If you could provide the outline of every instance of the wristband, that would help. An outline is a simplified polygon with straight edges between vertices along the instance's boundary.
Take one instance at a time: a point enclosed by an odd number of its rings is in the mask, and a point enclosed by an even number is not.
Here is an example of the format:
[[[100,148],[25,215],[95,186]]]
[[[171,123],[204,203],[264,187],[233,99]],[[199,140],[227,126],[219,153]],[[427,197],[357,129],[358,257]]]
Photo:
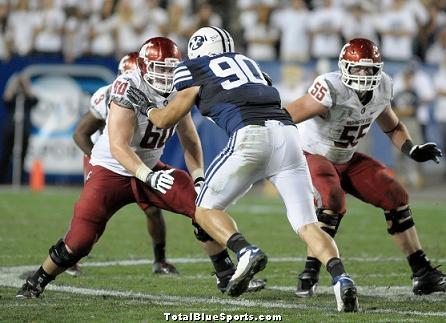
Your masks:
[[[152,173],[152,170],[144,164],[142,164],[136,169],[135,173],[135,177],[144,182],[146,182],[147,178],[150,173]]]
[[[199,168],[192,171],[191,175],[192,179],[193,177],[194,183],[198,180],[196,179],[203,179],[204,181],[204,172],[202,168]]]
[[[401,148],[401,151],[406,155],[410,157],[410,153],[412,149],[414,146],[413,142],[409,139],[407,139],[403,144]]]

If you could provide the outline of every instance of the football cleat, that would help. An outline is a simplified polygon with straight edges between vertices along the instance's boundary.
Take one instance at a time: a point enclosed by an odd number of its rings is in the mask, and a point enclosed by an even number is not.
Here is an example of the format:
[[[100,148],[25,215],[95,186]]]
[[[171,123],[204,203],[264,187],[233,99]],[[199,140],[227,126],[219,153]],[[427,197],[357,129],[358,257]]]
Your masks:
[[[77,263],[71,267],[67,268],[64,272],[71,276],[76,277],[80,276],[82,273],[80,267],[81,266]]]
[[[295,294],[300,297],[309,297],[313,296],[316,292],[317,287],[318,285],[319,275],[319,271],[318,271],[314,269],[310,268],[308,269],[304,269],[304,271],[298,275],[298,279],[297,288]]]
[[[179,274],[179,273],[174,265],[165,261],[160,261],[162,262],[155,262],[153,263],[153,267],[152,269],[153,273],[158,274],[168,275],[173,274]]]
[[[236,297],[242,294],[247,291],[250,282],[255,274],[263,270],[267,263],[267,257],[265,253],[259,248],[255,246],[247,246],[238,252],[237,255],[238,262],[235,273],[232,276],[227,286],[226,291],[229,296]]]
[[[337,310],[340,312],[357,312],[359,307],[357,295],[357,290],[353,281],[348,275],[343,274],[334,278],[334,284],[333,286],[337,304]]]
[[[429,294],[435,292],[446,292],[446,275],[439,270],[437,268],[431,268],[427,270],[421,275],[417,276],[413,275],[412,277],[413,285],[413,293],[416,295],[424,295]]]
[[[256,278],[252,278],[249,282],[246,292],[256,292],[261,290],[265,288],[266,286],[266,280]],[[231,273],[220,278],[216,273],[217,284],[217,288],[223,293],[225,293],[229,282],[233,274],[234,273]]]
[[[43,289],[35,286],[31,282],[27,280],[18,291],[16,294],[16,298],[25,299],[29,299],[36,298],[40,297],[40,296],[43,291]]]

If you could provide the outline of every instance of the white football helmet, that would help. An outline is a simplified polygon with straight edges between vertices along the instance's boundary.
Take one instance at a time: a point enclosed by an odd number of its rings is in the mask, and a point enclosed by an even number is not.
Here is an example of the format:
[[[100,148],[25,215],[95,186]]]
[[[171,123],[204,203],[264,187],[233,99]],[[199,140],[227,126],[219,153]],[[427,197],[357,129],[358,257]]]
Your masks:
[[[192,59],[203,56],[210,56],[227,52],[234,52],[234,43],[233,39],[229,33],[225,30],[218,27],[211,26],[209,27],[203,27],[196,31],[191,37],[188,43],[188,58]]]

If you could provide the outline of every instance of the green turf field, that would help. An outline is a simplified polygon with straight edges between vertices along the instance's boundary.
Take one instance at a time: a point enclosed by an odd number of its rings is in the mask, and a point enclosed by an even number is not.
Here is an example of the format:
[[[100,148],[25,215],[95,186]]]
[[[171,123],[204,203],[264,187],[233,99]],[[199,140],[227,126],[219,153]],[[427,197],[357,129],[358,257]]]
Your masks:
[[[110,222],[105,233],[88,258],[83,259],[83,275],[76,278],[63,274],[47,288],[43,298],[30,300],[15,300],[15,292],[22,283],[18,276],[25,271],[37,268],[48,252],[48,248],[62,236],[68,227],[72,209],[79,193],[77,189],[49,189],[43,193],[14,192],[0,191],[0,322],[29,321],[44,322],[165,322],[165,313],[175,314],[216,315],[220,318],[229,318],[222,315],[252,315],[251,319],[261,319],[260,315],[281,315],[283,322],[417,322],[421,321],[446,322],[446,295],[440,294],[418,297],[411,295],[410,271],[403,256],[393,243],[387,233],[384,218],[380,210],[354,200],[349,200],[349,210],[337,237],[338,244],[347,269],[359,285],[360,313],[337,313],[328,273],[322,273],[319,296],[309,299],[297,298],[294,294],[297,275],[304,265],[304,245],[292,231],[280,200],[253,194],[242,199],[230,210],[248,240],[258,245],[268,254],[270,261],[266,269],[257,276],[267,279],[268,288],[258,293],[245,294],[234,300],[216,290],[215,277],[211,276],[212,266],[196,243],[189,220],[182,216],[165,213],[168,231],[167,257],[175,264],[182,275],[174,277],[156,276],[151,273],[151,244],[147,233],[144,214],[135,206],[130,206],[118,212]],[[424,249],[434,264],[446,264],[446,202],[412,202],[413,213]]]

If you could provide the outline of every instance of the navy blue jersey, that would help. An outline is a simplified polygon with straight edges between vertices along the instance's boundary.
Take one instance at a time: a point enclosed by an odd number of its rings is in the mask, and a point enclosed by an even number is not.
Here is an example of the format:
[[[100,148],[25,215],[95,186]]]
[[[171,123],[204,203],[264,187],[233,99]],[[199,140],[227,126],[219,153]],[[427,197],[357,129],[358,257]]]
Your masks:
[[[274,87],[268,85],[255,61],[239,53],[230,52],[212,56],[205,56],[183,62],[175,69],[174,84],[175,88],[179,91],[183,89],[195,86],[200,86],[199,96],[196,104],[202,115],[209,117],[230,135],[235,131],[247,125],[264,125],[265,120],[278,120],[286,124],[293,124],[289,116],[281,107],[280,95]]]

